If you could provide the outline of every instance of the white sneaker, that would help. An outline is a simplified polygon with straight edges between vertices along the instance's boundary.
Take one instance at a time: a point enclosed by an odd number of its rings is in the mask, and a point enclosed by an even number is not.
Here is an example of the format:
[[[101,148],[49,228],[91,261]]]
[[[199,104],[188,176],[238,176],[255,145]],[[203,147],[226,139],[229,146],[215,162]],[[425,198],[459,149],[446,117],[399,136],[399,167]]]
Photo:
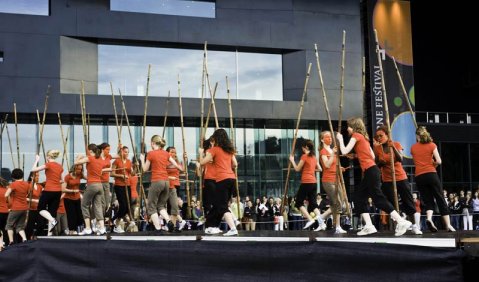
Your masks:
[[[237,229],[232,229],[230,230],[224,234],[222,235],[225,236],[234,236],[238,235],[238,233]]]
[[[85,228],[84,230],[77,234],[81,236],[86,235],[91,235],[93,233],[92,230],[93,229],[89,229]]]
[[[199,221],[198,222],[197,227],[198,227],[202,226],[205,222],[201,220]]]
[[[345,234],[348,232],[344,230],[340,227],[336,227],[334,234]]]
[[[395,232],[395,236],[400,236],[404,234],[412,224],[410,221],[402,219],[403,220],[398,221],[396,225]]]
[[[357,233],[358,236],[362,236],[371,234],[376,233],[377,233],[377,230],[375,226],[373,225],[367,225],[363,226],[362,230]]]
[[[447,229],[448,232],[455,232],[456,231],[455,228],[450,225],[449,225]]]
[[[98,235],[105,235],[106,233],[106,229],[104,228],[99,228],[98,231]]]
[[[95,225],[97,224],[93,225],[93,223],[91,229],[93,233],[97,233],[98,231],[98,227]]]
[[[321,218],[321,216],[317,216],[316,215],[315,220],[318,221],[318,224],[321,225],[324,223],[324,219]]]
[[[303,228],[303,230],[307,229],[316,222],[314,221],[316,220],[310,220],[312,221],[308,221]]]
[[[113,232],[116,233],[122,233],[126,232],[120,227],[122,226],[116,226],[113,228]]]
[[[235,226],[237,226],[241,224],[241,222],[239,220],[235,219],[234,218],[234,222]]]
[[[222,232],[219,228],[213,227],[209,227],[205,229],[205,234],[212,235],[214,235],[222,233]]]
[[[423,233],[416,224],[413,224],[411,228],[412,233],[416,235],[422,235]]]
[[[186,225],[186,221],[185,220],[181,220],[183,221],[179,222],[179,225],[178,230],[182,230],[185,226]]]
[[[324,223],[320,223],[318,227],[315,229],[313,230],[316,231],[320,231],[325,230],[327,229],[327,225],[323,222]]]
[[[50,221],[48,224],[48,232],[52,232],[52,231],[58,223],[56,219],[53,219],[53,221]]]

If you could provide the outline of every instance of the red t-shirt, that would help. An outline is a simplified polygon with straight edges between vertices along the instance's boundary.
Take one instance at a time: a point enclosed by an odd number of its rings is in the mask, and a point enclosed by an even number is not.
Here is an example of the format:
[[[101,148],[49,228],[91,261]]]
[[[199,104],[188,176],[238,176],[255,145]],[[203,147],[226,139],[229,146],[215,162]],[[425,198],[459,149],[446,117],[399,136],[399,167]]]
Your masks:
[[[130,182],[131,196],[133,199],[138,198],[137,186],[138,182],[138,176],[136,175],[132,176],[131,175]]]
[[[169,184],[170,184],[169,188],[174,190],[175,186],[180,186],[179,176],[180,174],[179,170],[173,165],[174,164],[169,163],[167,167],[167,170],[168,176],[174,177],[177,179],[173,180],[169,179]]]
[[[168,181],[168,174],[166,168],[169,162],[170,154],[164,150],[162,149],[158,149],[160,150],[155,150],[148,152],[147,158],[150,162],[151,170],[152,177],[151,175],[151,181]]]
[[[66,212],[64,204],[64,199],[62,198],[61,197],[60,201],[57,211],[57,213],[61,214],[65,214]]]
[[[216,179],[215,177],[216,183],[226,179],[236,179],[235,174],[232,168],[232,160],[233,154],[226,153],[221,147],[215,147],[212,148],[208,151],[213,158],[213,163],[215,167],[216,175]]]
[[[123,177],[115,177],[115,180],[114,185],[117,186],[123,186],[130,185],[130,181],[129,179],[131,176],[132,164],[130,160],[126,159],[124,163],[121,159],[116,159],[113,164],[116,168],[115,174],[121,175],[125,174],[128,178],[125,184],[125,181]]]
[[[32,200],[39,200],[42,192],[43,190],[43,185],[39,183],[36,183],[35,187],[33,189]],[[30,205],[30,210],[37,210],[38,206],[38,202],[34,201],[32,201],[32,202]],[[31,187],[31,182],[29,182],[29,187]]]
[[[64,181],[67,185],[67,189],[74,190],[78,190],[80,189],[80,185],[81,177],[78,176],[74,178],[74,177],[71,176],[71,174],[67,174],[64,179]],[[65,199],[74,200],[78,200],[81,198],[79,192],[72,193],[68,192],[65,192],[64,200]]]
[[[371,148],[369,143],[362,134],[361,134],[354,132],[351,137],[356,139],[356,142],[354,148],[355,151],[359,160],[360,166],[363,172],[369,168],[375,165],[375,161],[371,153]]]
[[[43,190],[50,192],[61,192],[61,180],[63,171],[63,167],[59,164],[56,162],[47,162],[45,165],[45,172],[46,178],[45,189]]]
[[[391,171],[390,159],[392,154],[384,152],[383,145],[374,145],[374,152],[376,156],[381,161],[386,162],[381,168],[382,182],[392,182]],[[394,165],[395,175],[396,181],[401,181],[407,179],[407,175],[400,162],[395,162]],[[399,142],[393,142],[394,147],[400,152],[403,148]]]
[[[0,186],[0,213],[8,213],[8,208],[5,195],[6,189],[7,191],[6,187]]]
[[[215,166],[212,162],[208,162],[210,163],[205,164],[204,169],[204,179],[212,180],[216,180],[216,175]],[[210,150],[208,149],[206,152],[207,152]]]
[[[95,156],[88,156],[89,161],[86,166],[87,170],[87,183],[100,183],[102,182],[101,178],[102,172],[102,170],[105,166],[105,162],[101,157],[99,158],[95,158]]]
[[[105,155],[105,159],[103,159],[104,163],[104,168],[110,168],[111,166],[111,162],[112,158],[110,154],[109,153],[106,157]],[[103,172],[101,175],[101,182],[104,183],[108,183],[110,179],[110,172]]]
[[[328,169],[324,164],[322,156],[327,156],[329,160],[329,158],[335,153],[331,153],[325,148],[323,148],[320,152],[320,159],[322,166],[323,169],[322,174],[322,180],[320,180],[324,183],[335,183],[336,181],[337,161],[336,156]]]
[[[15,181],[10,185],[11,191],[12,189],[11,195],[12,203],[11,210],[16,211],[24,211],[28,210],[27,196],[30,188],[30,186],[28,182],[21,180],[17,181]]]
[[[437,147],[435,143],[431,142],[426,144],[418,143],[414,144],[411,148],[411,152],[415,165],[415,176],[418,176],[422,174],[433,172],[437,172],[433,164],[433,152]]]
[[[317,160],[315,156],[309,156],[306,154],[301,155],[301,159],[304,163],[302,169],[301,179],[301,183],[307,184],[316,183],[317,183],[315,172],[317,161]]]

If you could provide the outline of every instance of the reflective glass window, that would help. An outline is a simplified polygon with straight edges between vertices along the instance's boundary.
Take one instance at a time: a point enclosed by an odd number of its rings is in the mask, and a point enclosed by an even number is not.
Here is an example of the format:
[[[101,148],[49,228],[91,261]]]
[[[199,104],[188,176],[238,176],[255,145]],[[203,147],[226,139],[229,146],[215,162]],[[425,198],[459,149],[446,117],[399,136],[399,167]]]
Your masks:
[[[49,16],[49,0],[2,0],[0,3],[0,13],[24,14],[31,15],[36,15]]]
[[[110,9],[113,11],[120,11],[133,12],[146,13],[170,15],[215,18],[215,1],[200,1],[178,0],[110,0]]]

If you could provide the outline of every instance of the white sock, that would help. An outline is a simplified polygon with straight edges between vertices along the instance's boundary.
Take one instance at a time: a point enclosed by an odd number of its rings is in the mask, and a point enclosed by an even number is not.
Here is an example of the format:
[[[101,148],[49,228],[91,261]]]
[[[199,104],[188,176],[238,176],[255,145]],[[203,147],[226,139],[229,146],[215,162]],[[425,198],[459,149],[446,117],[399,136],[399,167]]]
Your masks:
[[[404,220],[399,214],[398,212],[394,210],[394,211],[391,212],[390,215],[393,220],[397,222]]]
[[[369,214],[370,213],[362,213],[361,216],[364,221],[366,226],[371,226],[372,224],[371,218]]]
[[[47,210],[41,210],[39,213],[39,214],[50,222],[53,222],[51,221],[55,220]]]

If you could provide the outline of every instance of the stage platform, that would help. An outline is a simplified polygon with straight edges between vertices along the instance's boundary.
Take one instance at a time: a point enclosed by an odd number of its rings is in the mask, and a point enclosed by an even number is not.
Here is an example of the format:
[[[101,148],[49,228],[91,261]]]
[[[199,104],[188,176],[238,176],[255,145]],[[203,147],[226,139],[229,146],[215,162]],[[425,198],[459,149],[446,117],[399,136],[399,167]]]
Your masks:
[[[336,235],[329,231],[316,232],[304,231],[240,231],[238,236],[205,235],[202,231],[185,231],[181,233],[164,233],[147,232],[111,234],[100,236],[71,236],[41,237],[37,240],[11,246],[0,254],[0,281],[187,281],[395,281],[477,281],[479,236],[477,231],[451,233],[443,232],[395,237],[392,232],[379,233],[359,238],[355,233]]]

